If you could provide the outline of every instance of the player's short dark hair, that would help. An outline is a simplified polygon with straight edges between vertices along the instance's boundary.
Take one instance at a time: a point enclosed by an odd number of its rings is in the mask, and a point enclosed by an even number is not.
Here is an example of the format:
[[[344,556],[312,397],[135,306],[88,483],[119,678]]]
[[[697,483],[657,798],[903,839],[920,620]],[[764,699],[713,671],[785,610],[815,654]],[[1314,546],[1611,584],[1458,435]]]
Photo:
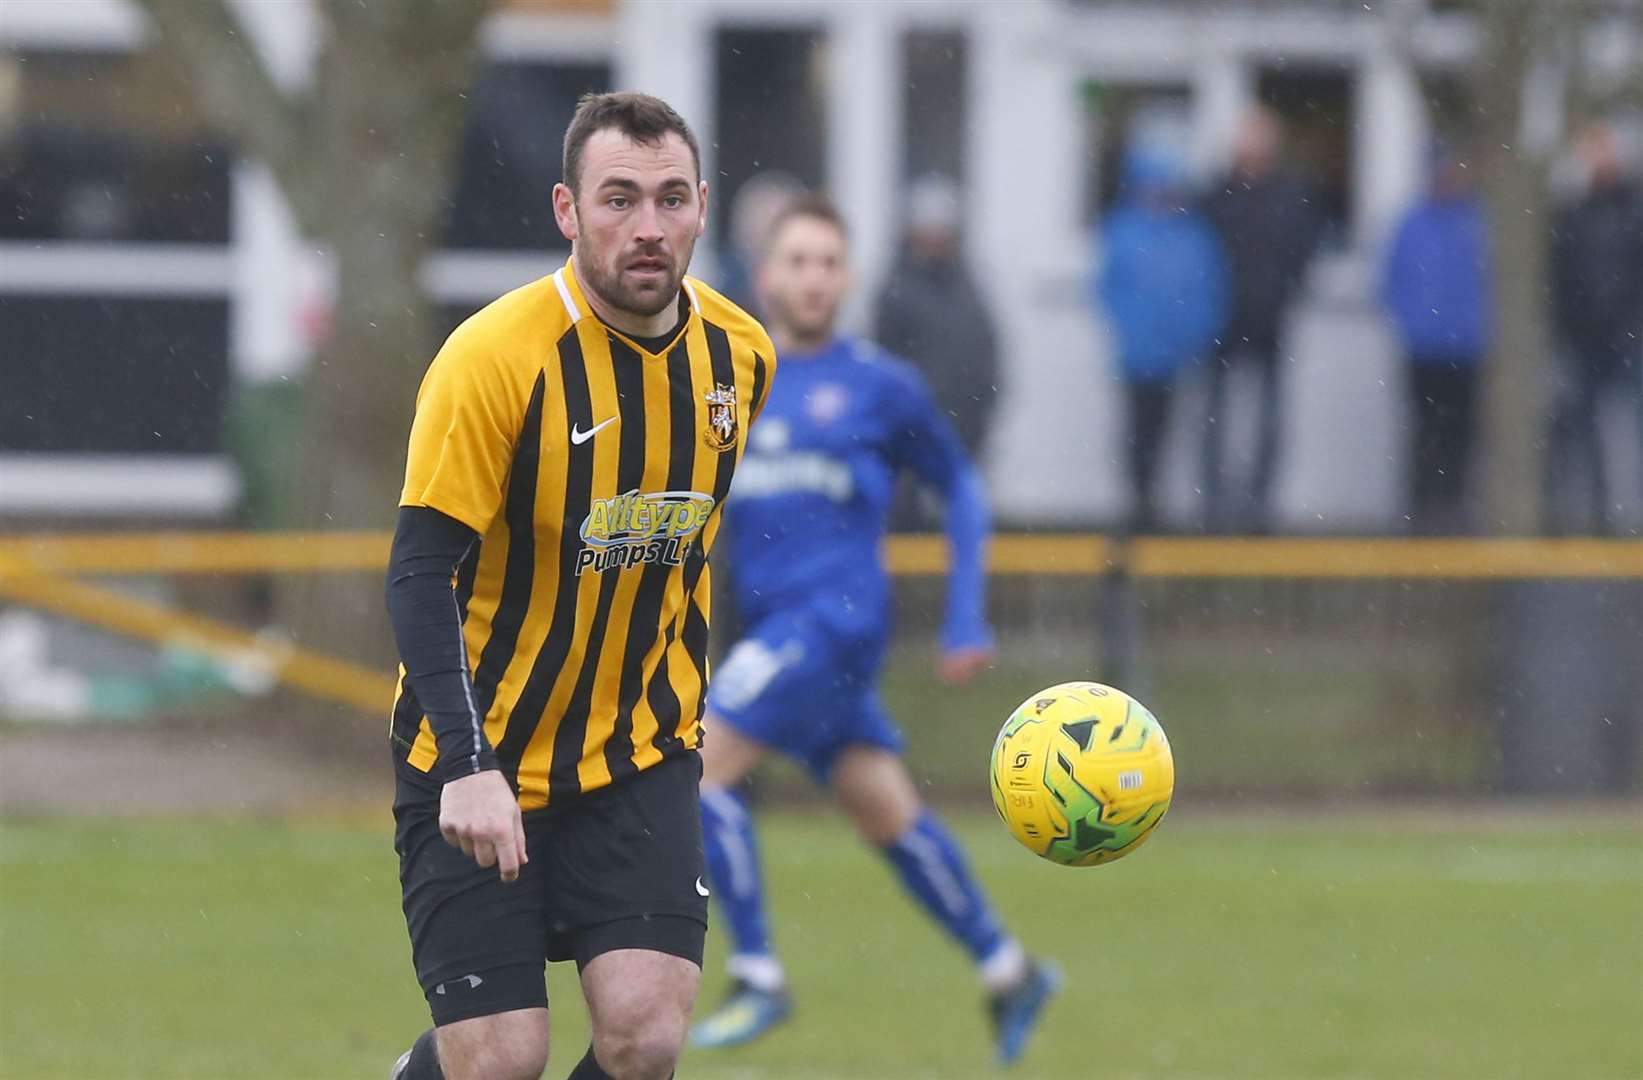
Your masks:
[[[787,224],[798,219],[819,220],[833,227],[847,240],[850,234],[847,223],[835,204],[824,195],[812,193],[799,196],[788,203],[773,218],[764,237],[763,249],[767,252],[776,237]]]
[[[699,142],[686,122],[666,101],[635,91],[583,94],[565,135],[563,147],[563,180],[575,195],[579,189],[582,154],[587,142],[596,132],[609,128],[616,129],[633,141],[652,145],[659,144],[668,132],[679,134],[690,150],[699,181],[701,173]]]

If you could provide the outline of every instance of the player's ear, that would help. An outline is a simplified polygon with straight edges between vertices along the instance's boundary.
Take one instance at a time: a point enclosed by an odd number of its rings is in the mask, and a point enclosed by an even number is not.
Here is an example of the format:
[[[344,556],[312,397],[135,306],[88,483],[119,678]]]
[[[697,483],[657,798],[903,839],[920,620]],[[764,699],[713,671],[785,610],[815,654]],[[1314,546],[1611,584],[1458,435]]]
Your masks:
[[[754,294],[762,300],[769,291],[769,265],[770,261],[768,249],[757,255],[750,276]]]
[[[555,185],[552,192],[552,203],[556,222],[563,236],[569,241],[577,241],[579,232],[575,206],[575,197],[568,185],[562,182]]]
[[[704,235],[706,230],[708,209],[708,186],[706,180],[700,180],[698,190],[699,216],[695,234],[698,239]]]

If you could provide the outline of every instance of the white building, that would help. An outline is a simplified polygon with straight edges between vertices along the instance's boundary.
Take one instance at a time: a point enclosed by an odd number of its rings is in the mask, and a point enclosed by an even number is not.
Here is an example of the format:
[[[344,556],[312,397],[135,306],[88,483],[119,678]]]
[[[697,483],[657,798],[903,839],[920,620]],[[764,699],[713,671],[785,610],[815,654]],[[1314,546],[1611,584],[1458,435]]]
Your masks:
[[[1295,138],[1328,176],[1341,225],[1286,338],[1290,367],[1277,511],[1287,526],[1332,531],[1391,526],[1402,509],[1401,373],[1372,296],[1373,263],[1384,229],[1419,186],[1433,97],[1477,46],[1466,19],[1429,10],[1425,1],[1266,3],[867,0],[821,4],[811,0],[631,0],[614,8],[525,2],[490,21],[484,39],[492,62],[548,68],[570,64],[669,99],[698,128],[708,179],[722,201],[752,172],[777,167],[828,189],[850,217],[864,283],[874,288],[894,251],[900,198],[911,173],[933,168],[957,172],[967,196],[969,260],[986,273],[1007,346],[1007,380],[989,464],[999,515],[1022,522],[1080,526],[1122,514],[1121,420],[1103,329],[1085,297],[1095,258],[1089,225],[1125,123],[1168,122],[1187,132],[1197,167],[1214,170],[1242,113],[1260,98],[1293,115]],[[158,245],[47,240],[0,242],[0,293],[210,294],[229,302],[227,355],[238,380],[272,379],[300,372],[304,350],[301,312],[324,288],[323,260],[303,247],[265,170],[248,162],[233,168],[234,226],[221,247],[183,252]],[[234,497],[234,478],[216,455],[155,469],[115,455],[99,461],[102,497],[64,501],[49,454],[6,455],[0,447],[0,511],[99,509],[137,488],[183,512],[220,514]],[[147,29],[125,0],[8,0],[0,17],[0,52],[140,49]],[[494,251],[470,248],[438,254],[424,270],[430,292],[452,308],[470,307],[549,268],[560,255],[550,249]],[[284,83],[300,83],[313,53],[315,23],[298,4],[240,4],[252,36]],[[1188,394],[1168,461],[1166,506],[1185,518],[1195,507],[1192,396]],[[696,269],[711,280],[713,251],[705,251]],[[1554,117],[1535,138],[1557,137]]]

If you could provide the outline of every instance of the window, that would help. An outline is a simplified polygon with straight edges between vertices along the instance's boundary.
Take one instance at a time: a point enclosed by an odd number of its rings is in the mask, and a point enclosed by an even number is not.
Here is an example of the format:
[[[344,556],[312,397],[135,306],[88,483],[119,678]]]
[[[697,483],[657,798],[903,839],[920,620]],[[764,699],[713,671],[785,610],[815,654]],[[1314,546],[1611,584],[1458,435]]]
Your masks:
[[[933,173],[948,177],[962,185],[965,174],[965,140],[967,129],[967,38],[961,30],[914,30],[907,33],[903,41],[904,85],[903,112],[903,180]]]
[[[155,52],[68,50],[0,52],[0,65],[8,66],[15,113],[0,131],[0,242],[18,245],[7,258],[9,290],[0,296],[0,337],[7,357],[0,367],[0,453],[209,455],[220,451],[228,381],[229,299],[226,275],[201,281],[197,262],[225,255],[230,236],[233,152],[228,140],[210,129],[175,72]],[[58,244],[99,245],[93,254],[74,254],[74,272],[65,279]]]
[[[582,94],[610,90],[611,72],[608,62],[561,62],[492,62],[478,76],[471,97],[473,104],[463,133],[444,233],[445,245],[454,248],[508,250],[567,247],[553,219],[551,189],[561,178],[562,138]]]
[[[732,208],[741,185],[757,174],[772,171],[785,172],[807,187],[820,188],[826,184],[826,34],[818,29],[775,29],[723,28],[717,34],[715,58],[717,81],[715,123],[717,138],[717,191],[722,194],[714,200],[717,236],[729,237]]]
[[[0,341],[5,341],[6,361],[0,365],[0,452],[160,454],[201,454],[219,451],[228,380],[226,349],[229,302],[224,298],[130,298],[35,295],[0,296]]]
[[[150,53],[30,51],[0,55],[0,63],[11,66],[17,94],[14,122],[0,129],[0,239],[226,244],[229,232],[231,152],[227,140],[207,127],[173,72]]]

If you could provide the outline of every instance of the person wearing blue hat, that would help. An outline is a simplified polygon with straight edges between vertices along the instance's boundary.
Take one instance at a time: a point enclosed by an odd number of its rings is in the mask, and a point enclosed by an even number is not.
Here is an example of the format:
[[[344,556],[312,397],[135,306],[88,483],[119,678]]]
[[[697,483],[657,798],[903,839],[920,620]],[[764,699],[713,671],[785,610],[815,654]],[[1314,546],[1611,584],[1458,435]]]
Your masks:
[[[1157,470],[1179,374],[1189,365],[1213,350],[1227,316],[1227,261],[1210,221],[1189,204],[1187,171],[1179,156],[1163,146],[1142,146],[1132,149],[1126,157],[1118,201],[1102,222],[1098,244],[1103,259],[1094,298],[1107,315],[1126,396],[1128,466],[1133,495],[1130,525],[1133,531],[1151,531],[1158,526],[1155,491]]]

